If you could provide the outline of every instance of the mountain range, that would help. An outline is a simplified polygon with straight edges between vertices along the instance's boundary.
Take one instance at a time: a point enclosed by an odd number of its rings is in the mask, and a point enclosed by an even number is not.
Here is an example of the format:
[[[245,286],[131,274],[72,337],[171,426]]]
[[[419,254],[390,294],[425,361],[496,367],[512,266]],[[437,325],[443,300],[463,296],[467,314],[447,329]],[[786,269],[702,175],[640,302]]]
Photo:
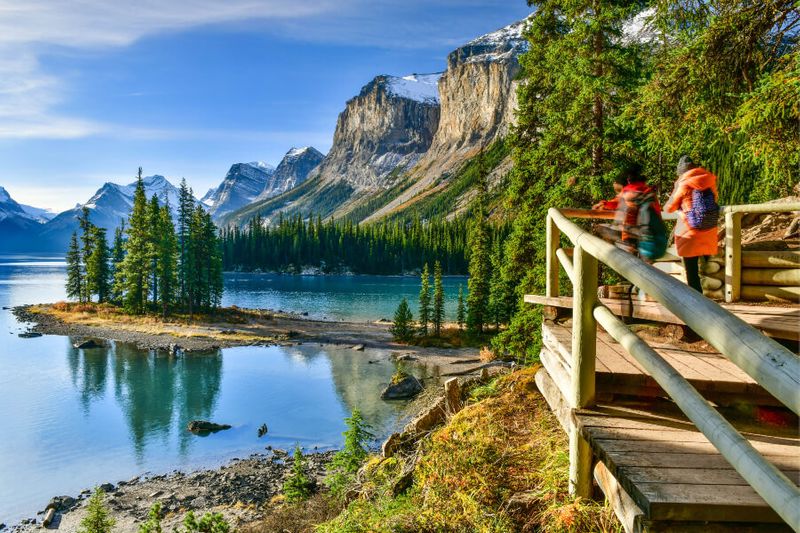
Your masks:
[[[234,163],[218,187],[209,190],[200,201],[220,226],[245,225],[257,214],[268,224],[281,215],[321,216],[363,222],[395,217],[452,217],[465,210],[475,193],[478,165],[489,173],[490,187],[498,191],[512,164],[503,140],[511,125],[516,104],[516,76],[520,69],[518,58],[529,46],[523,36],[524,20],[468,42],[448,55],[444,72],[401,76],[379,75],[363,86],[357,95],[347,101],[338,118],[330,151],[325,156],[313,147],[291,148],[276,167],[264,162]],[[135,184],[105,183],[88,201],[49,219],[51,213],[15,203],[4,189],[0,188],[0,251],[63,251],[77,226],[76,215],[84,205],[90,209],[92,221],[112,232],[130,212]],[[161,175],[144,178],[148,197],[156,194],[177,206],[177,188]]]

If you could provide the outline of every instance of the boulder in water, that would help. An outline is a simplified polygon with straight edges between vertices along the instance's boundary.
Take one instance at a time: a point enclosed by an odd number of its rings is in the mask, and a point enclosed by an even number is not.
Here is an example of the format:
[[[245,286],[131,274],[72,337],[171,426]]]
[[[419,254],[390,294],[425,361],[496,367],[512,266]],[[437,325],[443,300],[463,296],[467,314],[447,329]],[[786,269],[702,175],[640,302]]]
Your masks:
[[[198,420],[193,420],[188,425],[188,430],[194,433],[204,433],[215,432],[229,429],[233,426],[226,424],[219,424],[208,421]]]
[[[419,380],[416,377],[408,375],[403,378],[396,383],[391,384],[381,393],[381,399],[388,400],[403,400],[412,398],[418,394],[423,390],[423,386]]]
[[[80,341],[73,342],[73,346],[78,349],[85,349],[102,348],[106,344],[101,340],[95,339],[87,339]]]

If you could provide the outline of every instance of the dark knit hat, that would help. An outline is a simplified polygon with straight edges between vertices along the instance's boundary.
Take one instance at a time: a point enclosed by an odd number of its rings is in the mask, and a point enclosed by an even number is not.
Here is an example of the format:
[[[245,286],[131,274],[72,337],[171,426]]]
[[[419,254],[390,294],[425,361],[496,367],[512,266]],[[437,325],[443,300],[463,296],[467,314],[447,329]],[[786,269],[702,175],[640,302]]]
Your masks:
[[[687,155],[683,155],[680,159],[678,163],[676,171],[678,176],[682,175],[686,172],[696,167],[696,166],[691,157]]]

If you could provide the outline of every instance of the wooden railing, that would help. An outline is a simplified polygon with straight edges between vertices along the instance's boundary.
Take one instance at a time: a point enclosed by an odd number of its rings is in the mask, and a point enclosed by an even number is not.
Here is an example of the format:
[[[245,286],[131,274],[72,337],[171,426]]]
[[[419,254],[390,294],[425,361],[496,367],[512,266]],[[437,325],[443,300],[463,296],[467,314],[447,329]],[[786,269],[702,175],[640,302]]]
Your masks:
[[[567,215],[593,219],[590,213],[550,208],[547,216],[546,245],[546,297],[559,297],[559,265],[564,269],[573,286],[571,386],[567,399],[573,409],[592,407],[595,399],[596,332],[598,323],[642,365],[712,444],[767,503],[795,530],[800,530],[800,489],[785,475],[768,461],[673,368],[654,350],[630,330],[607,308],[597,300],[598,263],[602,262],[636,285],[674,314],[795,413],[800,413],[800,359],[787,349],[688,286],[583,229],[568,219]],[[576,496],[589,497],[591,490],[592,453],[589,445],[574,426],[570,431],[570,489]],[[574,245],[572,258],[559,246],[562,232]]]
[[[742,216],[747,213],[774,213],[800,211],[800,203],[740,205],[728,206],[723,208],[725,219],[725,286],[724,293],[726,302],[734,302],[739,300],[742,286],[742,257],[741,246],[742,228],[741,224]]]

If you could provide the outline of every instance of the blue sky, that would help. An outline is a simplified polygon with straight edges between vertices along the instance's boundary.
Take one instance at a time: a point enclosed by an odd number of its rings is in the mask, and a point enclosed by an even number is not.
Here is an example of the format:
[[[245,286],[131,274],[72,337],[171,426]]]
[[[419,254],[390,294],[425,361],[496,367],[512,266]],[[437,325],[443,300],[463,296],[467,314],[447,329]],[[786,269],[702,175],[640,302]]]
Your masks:
[[[84,201],[105,181],[130,182],[140,164],[146,174],[161,173],[176,183],[185,176],[198,195],[217,185],[233,162],[261,160],[276,164],[291,146],[313,145],[324,152],[329,150],[336,119],[345,102],[376,74],[428,73],[443,70],[448,52],[473,38],[520,19],[531,11],[523,0],[397,0],[137,0],[0,0],[0,182],[18,202],[62,210]]]

